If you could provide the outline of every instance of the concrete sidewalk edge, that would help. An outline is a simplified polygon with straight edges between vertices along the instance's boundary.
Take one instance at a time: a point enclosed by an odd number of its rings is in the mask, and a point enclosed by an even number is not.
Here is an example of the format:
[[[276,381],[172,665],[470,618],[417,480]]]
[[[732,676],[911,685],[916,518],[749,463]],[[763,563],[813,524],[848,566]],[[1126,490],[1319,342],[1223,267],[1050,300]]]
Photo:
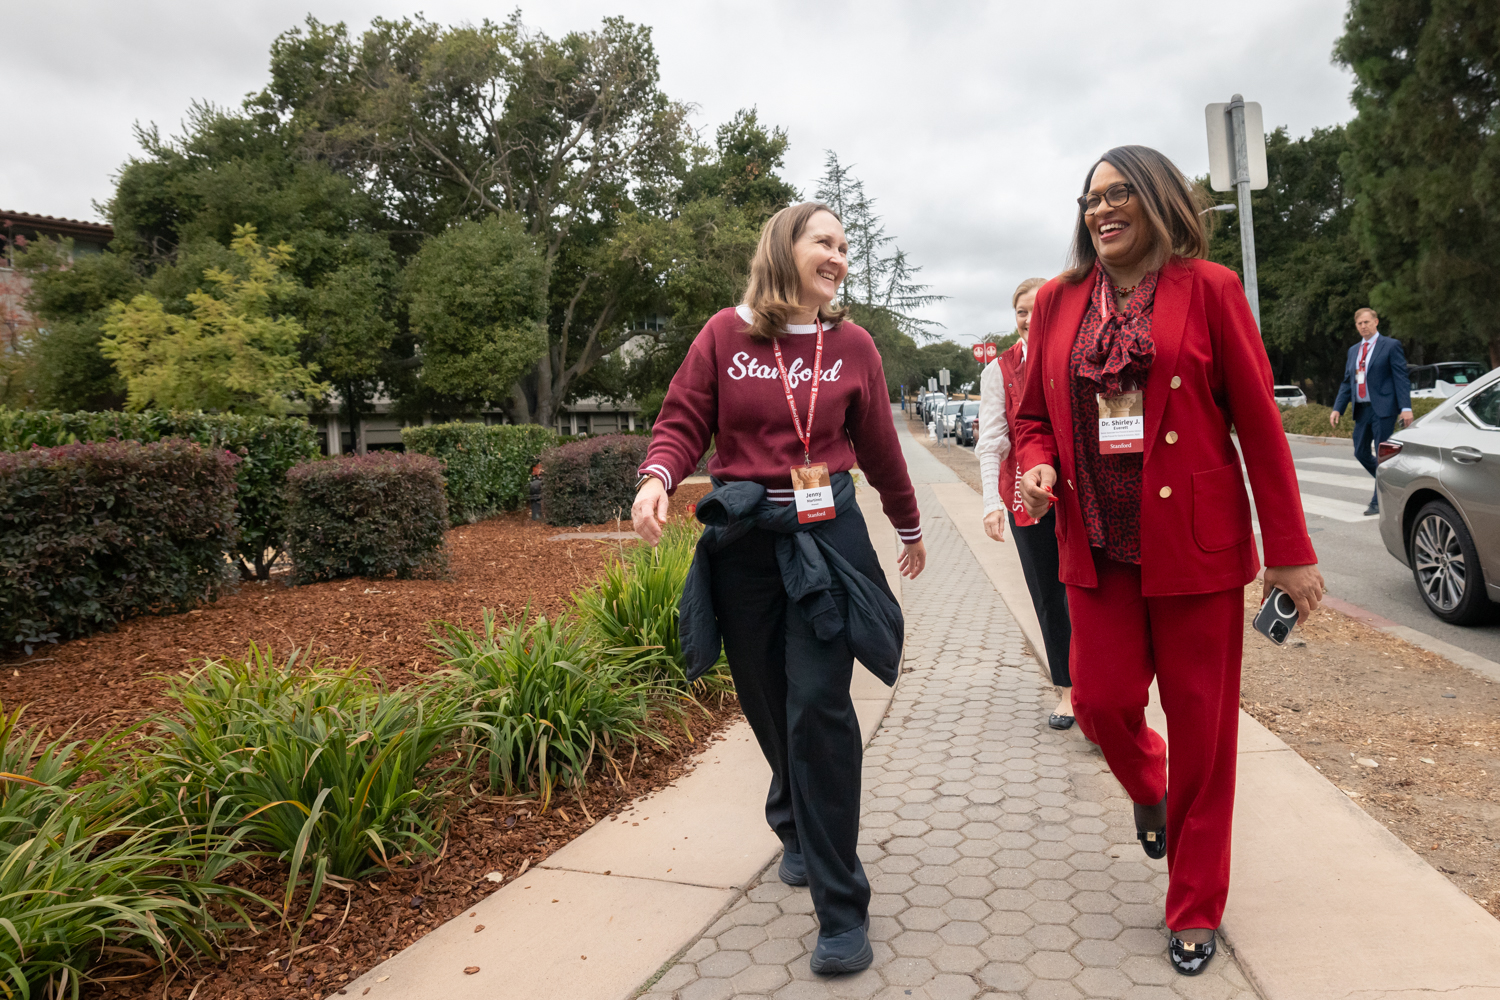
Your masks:
[[[723,915],[779,856],[781,847],[764,822],[762,800],[771,774],[743,718],[701,753],[692,771],[665,789],[635,802],[616,818],[599,822],[519,878],[514,879],[342,988],[350,995],[407,1000],[487,1000],[521,986],[528,1000],[623,1000],[638,993]],[[857,663],[850,688],[865,744],[874,737],[895,693]],[[901,582],[895,565],[900,543],[873,490],[860,490],[859,501],[881,564],[899,600]]]

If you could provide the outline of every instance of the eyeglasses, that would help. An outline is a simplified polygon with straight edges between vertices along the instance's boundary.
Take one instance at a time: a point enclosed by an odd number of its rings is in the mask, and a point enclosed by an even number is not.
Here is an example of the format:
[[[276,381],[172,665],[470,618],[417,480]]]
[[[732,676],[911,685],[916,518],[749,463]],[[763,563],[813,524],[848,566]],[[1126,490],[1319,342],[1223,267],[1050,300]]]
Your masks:
[[[1102,195],[1096,194],[1089,194],[1080,197],[1076,200],[1086,216],[1097,212],[1102,202],[1112,208],[1119,208],[1127,204],[1134,191],[1132,184],[1122,182],[1110,186]]]

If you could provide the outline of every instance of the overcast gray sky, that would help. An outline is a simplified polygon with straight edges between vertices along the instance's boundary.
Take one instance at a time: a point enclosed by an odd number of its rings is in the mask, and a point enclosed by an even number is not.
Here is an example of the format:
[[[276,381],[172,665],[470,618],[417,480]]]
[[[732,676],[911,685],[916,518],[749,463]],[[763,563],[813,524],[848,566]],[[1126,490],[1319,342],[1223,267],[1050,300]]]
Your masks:
[[[1203,106],[1238,93],[1262,104],[1267,129],[1286,124],[1294,136],[1349,119],[1350,76],[1329,61],[1345,10],[1344,0],[1262,0],[1258,3],[1168,0],[1129,4],[1076,0],[924,3],[893,0],[728,3],[711,0],[553,0],[521,7],[526,22],[551,34],[596,27],[603,16],[617,14],[653,27],[667,94],[698,106],[696,124],[707,134],[741,107],[757,105],[763,120],[790,132],[787,178],[811,196],[827,148],[855,167],[898,241],[924,269],[922,277],[951,299],[927,311],[958,342],[1014,326],[1009,294],[1022,278],[1061,270],[1083,172],[1102,150],[1125,142],[1156,146],[1191,176],[1208,171]],[[117,168],[135,152],[132,124],[154,122],[174,134],[194,98],[232,106],[264,84],[269,43],[308,15],[361,27],[372,17],[424,13],[443,24],[505,18],[511,7],[459,0],[377,6],[352,0],[260,0],[250,3],[156,0],[40,4],[26,0],[0,0],[10,70],[0,165],[0,208],[96,220],[93,203],[109,198]]]

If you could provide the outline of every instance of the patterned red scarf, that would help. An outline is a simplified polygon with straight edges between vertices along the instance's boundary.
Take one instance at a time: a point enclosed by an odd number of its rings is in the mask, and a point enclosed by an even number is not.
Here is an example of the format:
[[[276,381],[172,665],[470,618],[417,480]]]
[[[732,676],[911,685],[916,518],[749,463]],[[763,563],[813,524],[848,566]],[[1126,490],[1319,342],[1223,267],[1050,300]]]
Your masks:
[[[1090,305],[1077,335],[1084,347],[1074,373],[1099,385],[1104,395],[1117,395],[1123,391],[1122,383],[1132,383],[1142,389],[1156,352],[1151,333],[1152,310],[1158,272],[1148,273],[1136,287],[1122,313],[1116,309],[1113,283],[1102,266],[1096,265],[1096,277]]]

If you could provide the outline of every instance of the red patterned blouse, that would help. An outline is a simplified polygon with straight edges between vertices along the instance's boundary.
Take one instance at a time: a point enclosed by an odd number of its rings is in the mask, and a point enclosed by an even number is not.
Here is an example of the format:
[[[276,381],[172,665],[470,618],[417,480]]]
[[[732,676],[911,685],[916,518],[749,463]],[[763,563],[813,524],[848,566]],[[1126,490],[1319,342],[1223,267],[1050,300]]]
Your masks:
[[[1149,273],[1134,290],[1123,312],[1116,309],[1113,284],[1104,269],[1096,265],[1095,289],[1073,345],[1070,359],[1077,497],[1091,548],[1101,548],[1108,559],[1138,565],[1141,560],[1140,537],[1140,499],[1142,484],[1143,455],[1139,453],[1099,454],[1099,413],[1096,395],[1108,388],[1111,395],[1119,391],[1122,381],[1144,386],[1155,352],[1150,330],[1158,273]]]

